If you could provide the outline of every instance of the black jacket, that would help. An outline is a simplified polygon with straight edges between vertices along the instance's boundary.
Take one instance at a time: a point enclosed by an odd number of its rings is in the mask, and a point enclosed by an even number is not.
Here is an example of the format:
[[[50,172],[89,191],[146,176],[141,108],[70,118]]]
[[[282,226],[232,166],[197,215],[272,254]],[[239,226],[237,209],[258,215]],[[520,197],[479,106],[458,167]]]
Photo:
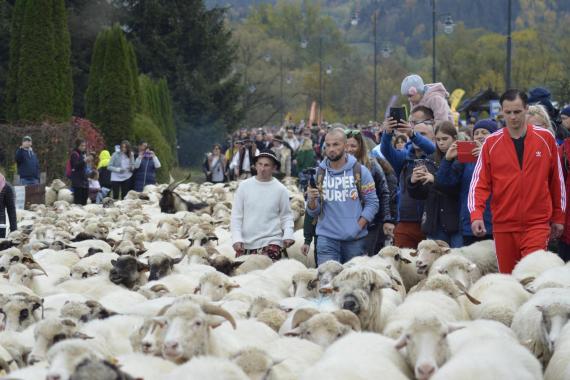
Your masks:
[[[15,231],[17,228],[17,223],[15,203],[15,196],[13,188],[8,184],[6,184],[0,193],[0,224],[6,224],[6,211],[8,216],[10,224],[10,231]]]
[[[459,198],[460,186],[447,187],[441,185],[436,182],[425,185],[419,183],[411,184],[411,175],[406,177],[406,185],[410,196],[415,199],[424,200],[424,210],[421,223],[422,231],[427,235],[433,234],[440,230],[450,233],[455,233],[460,231],[460,205]]]
[[[71,177],[71,181],[72,187],[77,188],[88,188],[89,186],[88,180],[86,172],[86,165],[84,157],[84,153],[77,150],[73,150],[70,157],[71,168],[72,170]]]
[[[371,161],[372,166],[370,170],[375,184],[377,196],[379,200],[379,209],[373,221],[368,226],[372,226],[387,222],[394,223],[394,217],[392,214],[390,204],[391,200],[390,191],[388,187],[388,182],[385,174],[381,166],[374,160]]]
[[[18,173],[21,178],[30,179],[40,179],[40,170],[39,163],[36,153],[31,149],[27,150],[22,148],[18,148],[16,152],[15,159],[17,165]]]

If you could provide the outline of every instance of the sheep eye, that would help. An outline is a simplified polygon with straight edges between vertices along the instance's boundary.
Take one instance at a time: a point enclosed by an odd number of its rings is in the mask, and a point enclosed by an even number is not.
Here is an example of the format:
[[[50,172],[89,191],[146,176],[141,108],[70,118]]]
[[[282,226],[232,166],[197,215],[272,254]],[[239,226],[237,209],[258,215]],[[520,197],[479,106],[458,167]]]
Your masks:
[[[307,330],[306,335],[310,336],[312,334],[310,333],[312,332],[308,331]]]
[[[218,288],[221,288],[219,289],[223,288],[223,285],[219,285]]]
[[[195,325],[199,327],[203,324],[202,323],[201,321],[197,321],[196,323],[195,321]]]
[[[336,292],[340,291],[339,290],[339,287],[333,287],[333,291]]]
[[[338,338],[342,337],[342,333],[338,333],[337,336]]]
[[[67,337],[63,334],[56,334],[53,338],[53,342],[54,344],[65,339]]]
[[[88,276],[87,272],[83,272],[82,274],[82,278],[87,278]]]
[[[4,267],[0,267],[0,272],[5,272],[5,268]]]

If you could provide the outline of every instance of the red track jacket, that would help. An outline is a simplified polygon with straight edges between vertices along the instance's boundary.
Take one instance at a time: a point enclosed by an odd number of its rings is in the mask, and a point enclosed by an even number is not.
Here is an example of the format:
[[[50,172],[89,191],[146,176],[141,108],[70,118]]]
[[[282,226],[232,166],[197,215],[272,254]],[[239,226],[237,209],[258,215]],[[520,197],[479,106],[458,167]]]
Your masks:
[[[506,128],[499,130],[488,137],[483,146],[473,174],[468,197],[468,207],[471,217],[471,221],[482,220],[486,201],[492,192],[491,208],[493,217],[493,230],[497,232],[521,232],[538,227],[549,227],[550,223],[565,224],[566,196],[563,175],[555,140],[548,130],[528,124],[524,145],[523,169],[520,168],[514,144]]]

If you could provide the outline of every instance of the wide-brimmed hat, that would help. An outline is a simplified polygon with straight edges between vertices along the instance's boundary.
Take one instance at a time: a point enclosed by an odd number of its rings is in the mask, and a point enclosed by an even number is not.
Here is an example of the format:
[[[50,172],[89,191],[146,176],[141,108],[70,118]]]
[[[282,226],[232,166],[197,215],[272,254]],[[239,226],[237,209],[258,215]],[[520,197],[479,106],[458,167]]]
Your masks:
[[[275,164],[277,168],[278,171],[280,168],[281,163],[280,162],[277,158],[275,154],[272,150],[263,150],[258,154],[254,157],[253,161],[255,161],[252,163],[256,164],[257,160],[264,157],[272,159]]]

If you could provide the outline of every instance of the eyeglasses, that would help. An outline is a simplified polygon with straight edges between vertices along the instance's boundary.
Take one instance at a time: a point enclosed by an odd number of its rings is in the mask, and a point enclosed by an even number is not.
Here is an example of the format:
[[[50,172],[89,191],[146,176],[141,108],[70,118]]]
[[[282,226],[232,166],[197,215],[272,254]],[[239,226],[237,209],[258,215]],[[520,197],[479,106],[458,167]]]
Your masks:
[[[434,121],[429,119],[425,119],[427,120],[417,120],[419,121],[413,120],[411,120],[408,122],[414,126],[421,124],[432,125],[434,124]]]
[[[346,129],[344,132],[347,137],[353,136],[351,137],[353,137],[361,134],[360,130]]]

